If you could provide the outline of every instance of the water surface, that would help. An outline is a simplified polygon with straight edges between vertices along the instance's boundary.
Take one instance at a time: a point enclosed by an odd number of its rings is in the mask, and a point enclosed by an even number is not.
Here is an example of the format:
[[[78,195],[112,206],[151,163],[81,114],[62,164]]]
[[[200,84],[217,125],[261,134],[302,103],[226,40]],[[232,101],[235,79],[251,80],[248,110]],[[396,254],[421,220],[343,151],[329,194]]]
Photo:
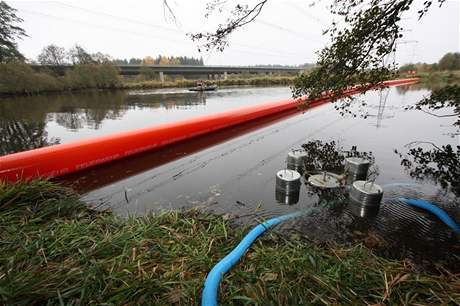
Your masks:
[[[419,262],[429,259],[454,260],[453,267],[459,258],[450,256],[458,242],[443,224],[428,214],[411,209],[391,199],[402,196],[423,198],[437,203],[460,221],[459,200],[430,181],[415,182],[401,166],[401,159],[394,151],[408,152],[407,144],[416,141],[432,142],[439,145],[459,143],[458,138],[451,138],[453,118],[437,118],[418,111],[407,111],[405,106],[412,105],[430,92],[424,89],[410,90],[398,87],[383,91],[369,92],[361,98],[368,106],[354,108],[356,115],[342,116],[329,104],[301,113],[290,112],[248,123],[158,150],[98,167],[64,178],[83,194],[83,199],[95,207],[108,208],[119,214],[144,214],[150,211],[199,207],[233,216],[239,222],[246,223],[318,205],[322,207],[320,213],[285,224],[283,229],[297,232],[319,242],[334,241],[344,242],[374,239],[381,253],[392,258],[407,256],[422,258]],[[290,97],[290,89],[282,87],[252,88],[223,88],[214,93],[190,93],[184,90],[161,90],[130,92],[98,92],[62,95],[1,99],[0,108],[2,154],[116,132],[130,130],[250,105],[283,99]],[[386,189],[384,203],[376,217],[369,219],[357,216],[346,203],[335,204],[324,200],[323,195],[314,194],[303,184],[297,204],[286,205],[276,200],[275,187],[275,173],[286,166],[286,155],[289,150],[300,147],[305,141],[318,140],[335,141],[346,149],[357,146],[358,150],[372,152],[375,157],[379,172],[376,183],[383,185],[401,182],[418,184]],[[426,247],[436,251],[426,253]]]

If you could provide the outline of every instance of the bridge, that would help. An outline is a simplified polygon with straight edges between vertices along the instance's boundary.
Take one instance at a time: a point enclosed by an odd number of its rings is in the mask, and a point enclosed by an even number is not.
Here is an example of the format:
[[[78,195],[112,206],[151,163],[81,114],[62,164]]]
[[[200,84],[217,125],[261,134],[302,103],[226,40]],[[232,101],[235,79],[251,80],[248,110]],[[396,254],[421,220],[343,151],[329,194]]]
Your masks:
[[[203,66],[181,65],[118,65],[121,75],[126,76],[134,76],[140,74],[142,69],[149,69],[154,72],[158,73],[161,81],[164,82],[164,75],[176,75],[202,77],[210,79],[227,79],[229,74],[277,74],[275,73],[298,74],[306,69],[301,68],[283,67],[262,67],[240,66]]]
[[[227,79],[228,75],[233,74],[279,74],[279,73],[295,75],[307,70],[303,68],[281,67],[262,67],[240,66],[204,66],[182,65],[116,65],[120,71],[120,75],[128,77],[139,75],[144,69],[148,69],[155,73],[158,73],[160,79],[163,83],[166,75],[173,75],[192,76],[211,79]],[[50,68],[63,75],[67,69],[71,69],[72,65],[52,66],[33,65],[34,69],[39,70],[46,68]]]
[[[229,74],[274,74],[279,73],[298,74],[304,70],[300,68],[282,67],[261,67],[239,66],[202,66],[180,65],[118,65],[121,75],[128,76],[139,75],[142,69],[148,69],[159,74],[161,79],[164,79],[164,74],[172,75],[195,76],[206,76],[210,79],[214,79],[221,78],[226,79]]]

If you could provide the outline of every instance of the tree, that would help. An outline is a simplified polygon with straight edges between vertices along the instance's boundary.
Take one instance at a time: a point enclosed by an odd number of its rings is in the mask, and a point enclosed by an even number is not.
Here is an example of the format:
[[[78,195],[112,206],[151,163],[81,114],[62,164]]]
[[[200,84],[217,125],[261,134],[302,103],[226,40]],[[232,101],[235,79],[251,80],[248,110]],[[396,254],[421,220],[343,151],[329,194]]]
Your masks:
[[[101,52],[99,52],[92,54],[91,57],[94,62],[100,64],[108,64],[113,62],[113,60],[111,56],[107,54],[105,54]]]
[[[142,61],[142,64],[147,65],[153,65],[155,64],[155,60],[150,56],[146,56]]]
[[[179,65],[181,64],[180,59],[175,57],[171,57],[169,60],[169,64],[172,65]]]
[[[136,58],[132,58],[129,60],[129,64],[132,65],[137,65],[142,64],[142,59]]]
[[[404,72],[402,73],[414,70],[416,70],[416,65],[411,63],[410,64],[406,64],[402,66],[399,68],[399,72]]]
[[[114,59],[113,62],[115,64],[121,65],[125,65],[129,64],[128,60],[126,59]]]
[[[159,65],[169,65],[170,63],[170,59],[169,61],[168,57],[164,56],[160,56]]]
[[[0,63],[15,61],[24,61],[24,56],[18,51],[15,39],[20,39],[26,35],[25,30],[16,25],[24,21],[15,14],[16,10],[8,5],[4,1],[0,1]]]
[[[93,64],[95,63],[92,57],[83,47],[79,45],[76,45],[68,51],[67,55],[73,65],[84,64]]]
[[[443,56],[440,60],[438,64],[438,68],[441,70],[459,70],[460,68],[460,53],[456,52],[458,53],[448,53]]]
[[[310,73],[299,76],[295,81],[293,88],[293,96],[307,95],[311,98],[316,98],[324,92],[329,92],[336,98],[340,97],[344,90],[352,86],[366,84],[368,90],[384,80],[395,76],[397,65],[387,60],[390,54],[396,51],[397,40],[403,37],[403,29],[400,24],[402,14],[418,3],[413,0],[333,0],[329,11],[343,20],[343,24],[333,23],[324,33],[330,36],[330,44],[319,51],[316,66]],[[415,149],[408,152],[413,158],[413,162],[408,167],[417,164],[414,174],[442,172],[442,187],[450,186],[454,189],[458,188],[460,145],[455,150],[448,146],[441,146],[429,151],[423,149]],[[197,48],[206,50],[215,49],[222,51],[228,44],[228,38],[231,33],[256,19],[269,0],[260,0],[253,6],[238,4],[231,11],[226,23],[219,25],[215,32],[188,34],[192,40],[205,42]],[[453,108],[453,113],[447,116],[460,116],[459,106],[460,96],[460,86],[452,85],[432,92],[429,97],[417,103],[416,108],[421,110],[425,108],[435,110],[445,107]],[[446,55],[439,63],[439,69],[458,69],[459,53]],[[426,14],[435,2],[441,7],[446,0],[427,0],[422,3],[418,14],[420,19]],[[206,17],[216,10],[222,12],[227,1],[214,0],[208,3]],[[346,101],[340,106],[335,107],[342,109],[351,104]],[[453,157],[446,160],[446,156]],[[458,126],[460,121],[454,123]]]
[[[414,4],[414,0],[375,0],[371,1],[357,0],[334,0],[329,8],[332,14],[343,19],[343,26],[334,22],[329,29],[323,33],[330,36],[330,45],[320,50],[316,68],[309,73],[299,76],[294,83],[293,96],[307,95],[314,99],[326,91],[332,93],[334,97],[339,97],[346,88],[359,84],[368,84],[368,90],[376,84],[395,75],[396,71],[396,65],[384,60],[388,55],[396,49],[396,41],[401,38],[403,29],[400,25],[401,15]],[[198,49],[216,49],[222,51],[228,44],[229,35],[243,26],[255,20],[269,0],[260,0],[254,5],[237,4],[231,11],[226,23],[219,25],[215,32],[188,34],[192,40],[205,42]],[[207,4],[206,18],[215,11],[223,11],[227,1],[214,1]],[[441,6],[446,0],[424,1],[419,12],[419,18],[423,17],[435,1]]]
[[[53,44],[52,44],[43,48],[37,59],[40,64],[45,65],[62,65],[66,63],[66,53],[64,48]]]

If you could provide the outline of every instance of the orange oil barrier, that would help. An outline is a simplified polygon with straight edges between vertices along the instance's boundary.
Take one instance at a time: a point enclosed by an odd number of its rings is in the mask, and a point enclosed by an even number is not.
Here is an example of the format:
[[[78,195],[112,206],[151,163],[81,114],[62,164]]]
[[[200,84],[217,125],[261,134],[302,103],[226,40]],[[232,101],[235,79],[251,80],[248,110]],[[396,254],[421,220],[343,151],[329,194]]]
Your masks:
[[[97,165],[109,162],[149,150],[155,149],[187,139],[222,129],[298,107],[306,99],[290,99],[281,101],[252,106],[180,121],[158,125],[152,127],[67,143],[12,154],[0,157],[0,180],[14,182],[20,180],[28,180],[41,177],[45,178],[56,177],[75,172]],[[419,80],[414,78],[388,81],[384,82],[384,86],[406,85],[415,83]],[[327,96],[310,102],[310,107],[314,107],[331,101]],[[364,90],[360,86],[345,91],[344,96],[354,95]]]

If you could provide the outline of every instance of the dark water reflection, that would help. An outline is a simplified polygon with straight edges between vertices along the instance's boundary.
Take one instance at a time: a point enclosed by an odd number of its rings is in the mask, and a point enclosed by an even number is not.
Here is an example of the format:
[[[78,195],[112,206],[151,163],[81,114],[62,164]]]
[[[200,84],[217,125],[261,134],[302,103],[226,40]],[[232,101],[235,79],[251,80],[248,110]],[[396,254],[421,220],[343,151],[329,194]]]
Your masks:
[[[110,92],[98,91],[25,97],[0,97],[0,138],[2,142],[0,153],[2,155],[41,147],[58,143],[65,143],[70,141],[146,127],[156,124],[206,114],[244,105],[248,103],[261,100],[241,101],[239,97],[250,95],[256,95],[264,99],[285,97],[289,93],[287,88],[271,88],[268,95],[262,88],[227,88],[215,93],[192,93],[182,89],[177,89],[131,92],[121,91]]]
[[[51,95],[44,95],[29,97],[16,97],[0,98],[0,122],[1,126],[0,135],[2,142],[1,151],[2,155],[41,147],[62,142],[67,137],[54,132],[51,124],[62,127],[70,132],[76,132],[84,127],[91,129],[99,129],[104,120],[110,118],[119,118],[123,112],[124,92],[86,92],[77,94]]]

